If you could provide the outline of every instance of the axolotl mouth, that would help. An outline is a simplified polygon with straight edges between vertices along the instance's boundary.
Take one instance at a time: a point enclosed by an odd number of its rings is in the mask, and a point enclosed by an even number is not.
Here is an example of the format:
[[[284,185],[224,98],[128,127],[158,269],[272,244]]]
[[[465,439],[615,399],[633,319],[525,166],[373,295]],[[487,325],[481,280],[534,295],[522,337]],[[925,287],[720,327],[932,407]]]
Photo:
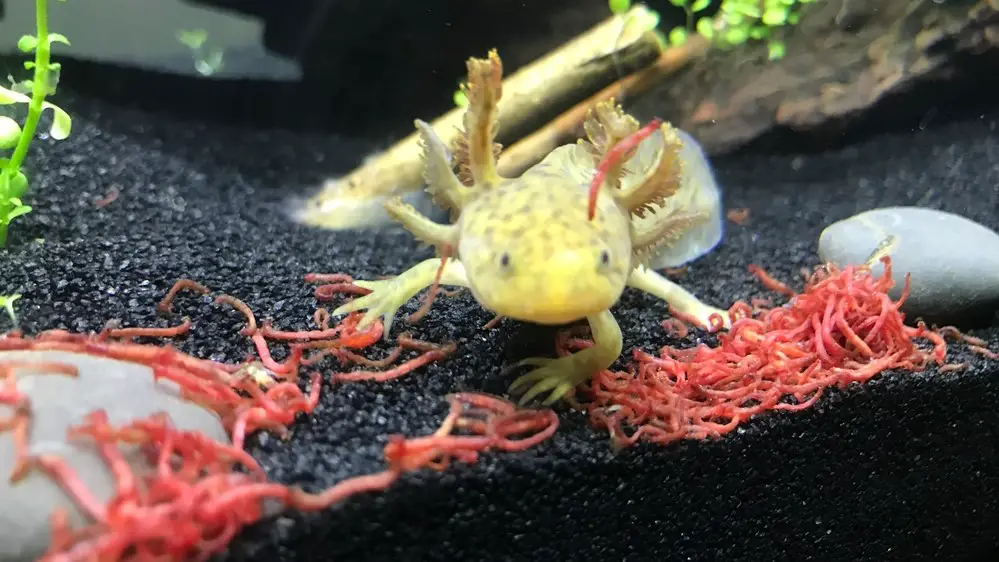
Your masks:
[[[625,287],[626,275],[605,274],[594,270],[592,262],[581,259],[572,250],[553,255],[543,268],[530,275],[497,276],[484,283],[477,283],[473,279],[470,287],[474,295],[482,305],[497,314],[516,320],[547,325],[567,324],[608,309],[616,303]]]
[[[507,302],[489,307],[495,313],[515,320],[545,325],[559,325],[571,323],[610,308],[617,299],[596,293],[580,294],[567,287],[553,288],[549,290],[534,294],[522,300]]]

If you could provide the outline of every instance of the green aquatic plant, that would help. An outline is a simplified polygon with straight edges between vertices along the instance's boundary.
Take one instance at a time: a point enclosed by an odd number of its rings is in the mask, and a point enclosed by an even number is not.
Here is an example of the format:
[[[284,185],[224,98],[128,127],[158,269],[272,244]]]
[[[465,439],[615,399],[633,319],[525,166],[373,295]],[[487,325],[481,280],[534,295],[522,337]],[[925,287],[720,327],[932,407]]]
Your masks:
[[[5,310],[10,319],[12,324],[16,326],[17,324],[17,317],[14,308],[14,302],[21,298],[22,294],[12,294],[10,295],[0,295],[0,308]]]
[[[737,47],[751,41],[767,41],[769,60],[778,60],[786,54],[785,44],[773,34],[776,29],[797,24],[800,20],[802,7],[819,0],[721,0],[720,4],[711,0],[669,0],[670,4],[683,10],[686,15],[685,24],[673,27],[662,41],[671,46],[682,46],[693,32],[712,42],[714,46],[721,48]],[[608,0],[608,7],[613,15],[624,18],[632,6],[631,0]],[[655,28],[659,24],[659,13],[647,9],[645,17],[651,19],[640,23]],[[703,13],[713,6],[717,6],[717,12],[710,16]],[[633,23],[625,21],[625,26]]]
[[[814,3],[819,0],[765,0],[761,2],[756,0],[726,0],[721,6],[719,13],[715,17],[711,31],[719,33],[717,37],[723,46],[737,46],[750,41],[767,41],[769,60],[782,59],[786,52],[784,42],[774,36],[775,31],[786,26],[792,26],[800,22],[801,10],[805,5]]]
[[[700,35],[719,48],[731,48],[740,46],[752,41],[767,41],[769,60],[780,60],[786,53],[785,44],[773,33],[777,29],[797,24],[801,17],[801,8],[820,0],[721,0],[720,4],[711,0],[669,0],[670,4],[683,10],[686,15],[686,24],[673,27],[666,35],[657,30],[661,18],[658,12],[648,9],[629,14],[633,5],[631,0],[608,0],[608,8],[614,16],[621,19],[622,28],[618,38],[624,35],[629,26],[636,25],[655,30],[663,45],[682,46],[693,32]],[[460,82],[453,94],[454,105],[464,109],[469,104]],[[716,4],[717,12],[710,16],[703,13]]]
[[[676,26],[668,35],[671,45],[681,45],[686,41],[689,33],[694,32],[711,41],[715,45],[722,48],[738,47],[751,41],[767,41],[769,60],[778,60],[786,54],[785,43],[775,36],[774,31],[781,28],[797,24],[800,20],[802,8],[819,0],[722,0],[714,16],[695,17],[713,5],[712,0],[669,0],[672,5],[683,8],[687,15],[686,26]]]
[[[455,105],[460,108],[466,108],[468,105],[468,99],[467,95],[465,91],[464,82],[459,82],[458,88],[454,91],[453,96],[453,100]]]
[[[684,10],[686,17],[685,25],[681,26],[677,26],[671,29],[667,37],[670,45],[677,46],[684,44],[688,37],[689,33],[693,32],[699,23],[702,26],[709,24],[708,18],[695,19],[695,15],[707,9],[712,4],[711,0],[670,0],[671,4]]]
[[[52,43],[70,44],[64,35],[48,32],[47,0],[35,0],[36,12],[36,34],[22,36],[17,45],[22,53],[34,53],[34,59],[24,62],[25,69],[33,71],[32,79],[13,84],[11,88],[0,87],[0,105],[27,104],[27,114],[23,126],[7,115],[0,116],[0,150],[14,150],[9,158],[0,158],[0,247],[6,246],[8,227],[14,219],[30,212],[32,208],[21,201],[30,183],[21,168],[43,111],[50,108],[54,114],[49,134],[53,139],[60,140],[67,138],[71,130],[71,120],[67,112],[44,99],[55,92],[60,65],[50,61]]]
[[[630,27],[638,27],[640,32],[653,31],[660,43],[662,48],[666,47],[668,42],[666,37],[658,28],[660,21],[660,14],[656,11],[643,6],[644,9],[632,11],[632,5],[631,0],[608,0],[608,7],[613,15],[621,21],[621,29],[615,43],[615,57],[618,43]]]
[[[683,10],[686,15],[685,24],[673,27],[666,36],[665,41],[672,46],[684,45],[692,32],[700,35],[719,48],[729,48],[739,46],[751,41],[767,41],[769,60],[781,59],[787,51],[784,43],[773,35],[774,30],[800,22],[800,8],[819,0],[721,0],[720,4],[711,0],[669,0],[670,4]],[[632,0],[608,0],[608,7],[615,16],[622,17],[632,8]],[[658,26],[658,13],[651,10],[647,12],[656,19],[650,22],[653,27]],[[705,12],[713,6],[718,6],[715,14],[708,16]]]
[[[207,31],[203,29],[194,29],[190,30],[180,30],[175,34],[178,41],[190,49],[194,58],[194,66],[196,71],[203,76],[210,76],[217,73],[223,69],[223,63],[224,53],[222,49],[218,48],[207,49],[206,44],[208,37]]]

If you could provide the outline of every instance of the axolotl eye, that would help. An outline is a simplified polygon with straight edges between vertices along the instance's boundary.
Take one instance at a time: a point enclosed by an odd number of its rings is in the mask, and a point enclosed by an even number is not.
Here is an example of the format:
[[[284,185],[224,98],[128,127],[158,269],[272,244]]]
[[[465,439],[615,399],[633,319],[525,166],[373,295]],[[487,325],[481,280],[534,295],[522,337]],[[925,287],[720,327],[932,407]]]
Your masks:
[[[511,262],[511,258],[508,253],[504,253],[499,257],[499,262],[500,266],[504,268],[508,268]]]
[[[609,251],[605,250],[600,253],[600,266],[608,266],[610,263],[610,256]]]

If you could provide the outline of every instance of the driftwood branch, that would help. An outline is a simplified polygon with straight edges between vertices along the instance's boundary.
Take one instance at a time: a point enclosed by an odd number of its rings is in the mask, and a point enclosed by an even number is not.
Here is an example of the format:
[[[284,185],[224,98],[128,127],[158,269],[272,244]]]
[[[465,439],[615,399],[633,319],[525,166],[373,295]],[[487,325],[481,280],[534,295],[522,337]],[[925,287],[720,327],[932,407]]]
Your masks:
[[[651,34],[620,38],[621,19],[611,18],[547,56],[505,79],[498,141],[507,145],[498,163],[502,174],[514,177],[544,157],[549,151],[578,137],[586,111],[598,101],[613,97],[624,102],[629,112],[643,120],[660,116],[692,134],[710,155],[732,151],[769,132],[780,129],[819,133],[815,139],[829,141],[860,118],[890,113],[897,97],[933,81],[950,81],[963,71],[968,74],[968,60],[979,61],[979,72],[999,74],[999,63],[986,64],[999,52],[999,0],[942,3],[931,0],[828,0],[807,6],[799,23],[783,32],[787,56],[777,61],[768,61],[765,43],[750,44],[733,50],[708,49],[707,43],[696,37],[685,46],[660,53]],[[350,228],[384,221],[381,201],[387,196],[412,193],[422,187],[420,151],[415,133],[343,178],[332,180],[296,214],[304,223],[331,228]],[[445,140],[459,128],[463,111],[455,109],[432,123]],[[620,47],[613,58],[607,51],[616,42]]]
[[[951,90],[962,68],[980,82],[997,71],[996,56],[999,46],[999,1],[937,2],[930,0],[827,0],[807,6],[799,23],[785,34],[786,57],[768,62],[764,43],[730,51],[715,50],[674,78],[661,83],[627,107],[637,117],[661,116],[694,135],[710,155],[732,151],[774,130],[790,130],[820,146],[835,142],[842,132],[865,117],[876,119],[895,110],[900,96],[932,82],[946,82],[945,90]],[[923,91],[913,95],[926,112],[934,103]]]
[[[621,77],[652,65],[659,59],[662,48],[654,32],[622,25],[630,18],[639,19],[646,8],[637,6],[622,18],[609,18],[546,56],[508,76],[503,82],[503,97],[499,105],[499,129],[497,141],[504,144],[511,143],[535,130],[568,108],[586,99]],[[321,191],[298,209],[296,215],[303,223],[330,228],[351,228],[380,222],[385,217],[380,203],[385,197],[407,193],[421,188],[423,165],[418,135],[414,132],[384,152],[368,159],[362,166],[343,177],[327,181]],[[456,108],[430,123],[446,142],[452,140],[460,128],[464,110]]]
[[[541,160],[555,148],[573,142],[583,135],[582,126],[587,114],[596,104],[613,98],[621,104],[633,96],[639,96],[656,84],[707,52],[708,42],[695,35],[682,46],[665,50],[654,64],[617,81],[560,115],[540,129],[505,149],[501,155],[498,164],[501,175],[508,177],[516,177]]]

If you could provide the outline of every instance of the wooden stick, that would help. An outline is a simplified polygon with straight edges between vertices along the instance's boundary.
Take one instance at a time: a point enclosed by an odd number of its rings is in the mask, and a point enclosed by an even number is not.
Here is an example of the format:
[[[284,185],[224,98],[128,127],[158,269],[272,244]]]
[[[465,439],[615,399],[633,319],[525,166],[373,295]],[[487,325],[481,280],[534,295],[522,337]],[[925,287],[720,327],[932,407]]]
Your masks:
[[[503,82],[503,97],[499,104],[499,128],[497,141],[504,144],[513,142],[555,117],[562,111],[586,99],[620,77],[649,66],[657,60],[662,50],[659,39],[653,32],[633,26],[629,27],[623,22],[647,20],[648,8],[637,5],[622,17],[609,18],[556,50],[507,77]],[[381,222],[386,217],[381,202],[387,197],[406,194],[421,189],[423,165],[418,135],[414,132],[383,153],[370,158],[361,166],[342,178],[327,180],[319,193],[293,209],[293,214],[298,221],[309,225],[333,229],[357,228]],[[445,141],[452,141],[461,127],[465,109],[456,108],[430,124]]]
[[[573,142],[583,134],[582,126],[587,114],[596,104],[613,98],[620,103],[627,97],[640,95],[665,78],[707,52],[710,42],[695,34],[682,47],[666,49],[653,66],[639,71],[615,82],[557,117],[542,128],[505,149],[500,156],[498,167],[500,174],[506,177],[516,177],[541,160],[555,148]]]

